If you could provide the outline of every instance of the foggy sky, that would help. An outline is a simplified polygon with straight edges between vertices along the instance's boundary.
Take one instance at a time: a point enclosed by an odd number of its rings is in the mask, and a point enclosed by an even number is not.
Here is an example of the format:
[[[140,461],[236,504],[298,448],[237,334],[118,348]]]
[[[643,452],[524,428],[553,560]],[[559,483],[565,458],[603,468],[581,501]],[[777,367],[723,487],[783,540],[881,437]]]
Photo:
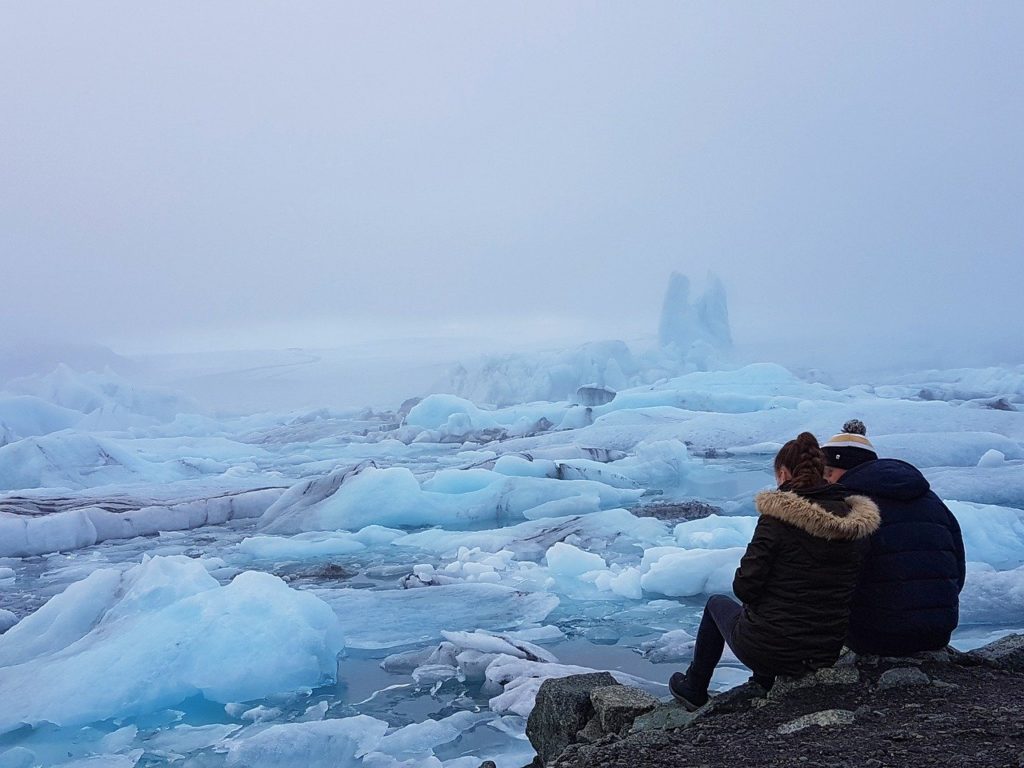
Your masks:
[[[857,4],[821,3],[89,3],[7,2],[0,12],[0,260],[3,282],[0,338],[94,341],[122,350],[319,345],[384,335],[479,335],[512,340],[624,337],[656,331],[660,299],[673,269],[698,278],[713,269],[727,285],[736,341],[859,348],[929,345],[957,354],[986,347],[1023,354],[1019,306],[1024,283],[1024,5],[1018,2]]]

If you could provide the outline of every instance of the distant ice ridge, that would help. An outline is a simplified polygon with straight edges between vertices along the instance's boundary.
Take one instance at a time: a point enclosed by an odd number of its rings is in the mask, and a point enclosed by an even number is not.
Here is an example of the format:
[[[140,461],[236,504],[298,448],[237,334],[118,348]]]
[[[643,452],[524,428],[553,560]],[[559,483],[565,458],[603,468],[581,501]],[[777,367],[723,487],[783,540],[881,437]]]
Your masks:
[[[44,722],[73,725],[138,714],[169,706],[197,694],[217,702],[248,700],[279,692],[313,687],[336,675],[336,655],[345,647],[341,627],[333,611],[313,594],[293,590],[277,577],[257,572],[243,572],[224,587],[209,575],[202,561],[179,556],[148,558],[127,570],[101,569],[65,590],[0,636],[0,733]]]
[[[420,442],[488,442],[498,437],[527,439],[549,431],[579,430],[592,426],[609,426],[630,420],[650,425],[661,424],[679,429],[678,421],[693,419],[697,413],[718,416],[720,424],[735,420],[720,418],[728,414],[750,414],[781,409],[802,410],[810,403],[848,405],[865,398],[861,390],[838,391],[822,384],[803,381],[781,366],[769,363],[757,363],[731,370],[693,372],[660,380],[656,383],[619,390],[611,401],[599,406],[584,406],[565,400],[553,403],[533,403],[503,407],[483,407],[463,398],[448,394],[429,395],[411,409],[400,432],[404,439]]]
[[[929,400],[980,402],[1004,400],[1008,404],[1024,404],[1024,365],[1006,367],[968,368],[941,370],[933,370],[903,374],[894,378],[891,383],[874,387],[875,392],[881,397],[914,398]],[[989,404],[1002,407],[997,401]]]
[[[106,485],[149,483],[167,483],[210,475],[224,475],[240,465],[252,467],[256,461],[266,462],[270,455],[262,448],[215,438],[169,438],[158,440],[123,438],[67,430],[36,437],[29,437],[0,447],[0,490],[20,490],[40,488],[75,490]]]
[[[503,405],[536,401],[557,401],[570,399],[580,386],[606,386],[616,390],[650,383],[688,371],[712,369],[728,361],[733,351],[725,288],[716,276],[709,274],[705,291],[691,304],[689,278],[673,272],[663,301],[657,347],[633,350],[621,340],[592,342],[575,349],[536,354],[512,354],[486,357],[477,363],[457,365],[434,390],[452,392],[477,402]]]
[[[61,363],[52,373],[11,380],[7,385],[10,392],[31,397],[79,414],[78,427],[92,429],[126,429],[170,422],[180,413],[201,413],[200,405],[176,392],[158,387],[139,385],[129,381],[108,369],[103,372],[78,372]]]

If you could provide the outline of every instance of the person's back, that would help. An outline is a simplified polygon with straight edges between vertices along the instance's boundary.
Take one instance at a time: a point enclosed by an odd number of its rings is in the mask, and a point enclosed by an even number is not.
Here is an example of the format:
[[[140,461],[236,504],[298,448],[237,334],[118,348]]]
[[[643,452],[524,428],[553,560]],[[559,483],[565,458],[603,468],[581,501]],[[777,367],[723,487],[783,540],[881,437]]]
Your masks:
[[[961,530],[954,516],[936,495],[921,472],[907,462],[894,459],[878,459],[861,422],[854,420],[844,425],[844,431],[823,446],[826,457],[826,477],[853,492],[870,497],[880,509],[881,525],[872,537],[852,603],[847,645],[859,654],[900,655],[942,648],[947,644],[959,618],[959,593],[965,581],[965,559]]]

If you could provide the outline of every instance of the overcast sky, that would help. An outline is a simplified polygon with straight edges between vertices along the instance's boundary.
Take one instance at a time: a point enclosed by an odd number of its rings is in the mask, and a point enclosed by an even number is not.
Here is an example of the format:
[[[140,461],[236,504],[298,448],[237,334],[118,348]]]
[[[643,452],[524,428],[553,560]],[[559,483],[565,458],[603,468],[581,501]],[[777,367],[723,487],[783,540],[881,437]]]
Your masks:
[[[0,20],[0,253],[3,331],[8,339],[50,338],[105,343],[119,350],[328,344],[375,335],[479,335],[510,339],[631,336],[656,330],[659,304],[671,271],[719,274],[728,288],[736,341],[824,338],[834,347],[869,338],[895,346],[939,338],[952,349],[1022,348],[1021,301],[1024,283],[1024,2],[973,3],[393,3],[93,3],[3,2]]]

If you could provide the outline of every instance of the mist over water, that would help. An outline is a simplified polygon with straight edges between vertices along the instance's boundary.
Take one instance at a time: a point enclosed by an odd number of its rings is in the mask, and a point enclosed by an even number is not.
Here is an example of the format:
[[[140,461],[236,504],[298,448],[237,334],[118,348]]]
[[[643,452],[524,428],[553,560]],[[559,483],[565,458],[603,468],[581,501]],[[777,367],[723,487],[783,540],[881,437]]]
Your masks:
[[[640,9],[574,5],[501,8],[462,3],[381,8],[314,4],[304,10],[229,2],[199,9],[108,4],[99,9],[7,6],[2,13],[0,65],[0,254],[5,280],[0,333],[6,343],[100,344],[123,354],[302,347],[333,348],[391,339],[481,339],[490,350],[652,335],[669,273],[718,274],[728,289],[735,342],[748,357],[811,365],[898,362],[917,366],[1012,363],[1024,356],[1013,314],[1024,275],[1024,155],[1020,134],[1024,105],[1019,69],[1024,11],[1018,3],[826,6],[788,5],[759,9],[651,3]]]

